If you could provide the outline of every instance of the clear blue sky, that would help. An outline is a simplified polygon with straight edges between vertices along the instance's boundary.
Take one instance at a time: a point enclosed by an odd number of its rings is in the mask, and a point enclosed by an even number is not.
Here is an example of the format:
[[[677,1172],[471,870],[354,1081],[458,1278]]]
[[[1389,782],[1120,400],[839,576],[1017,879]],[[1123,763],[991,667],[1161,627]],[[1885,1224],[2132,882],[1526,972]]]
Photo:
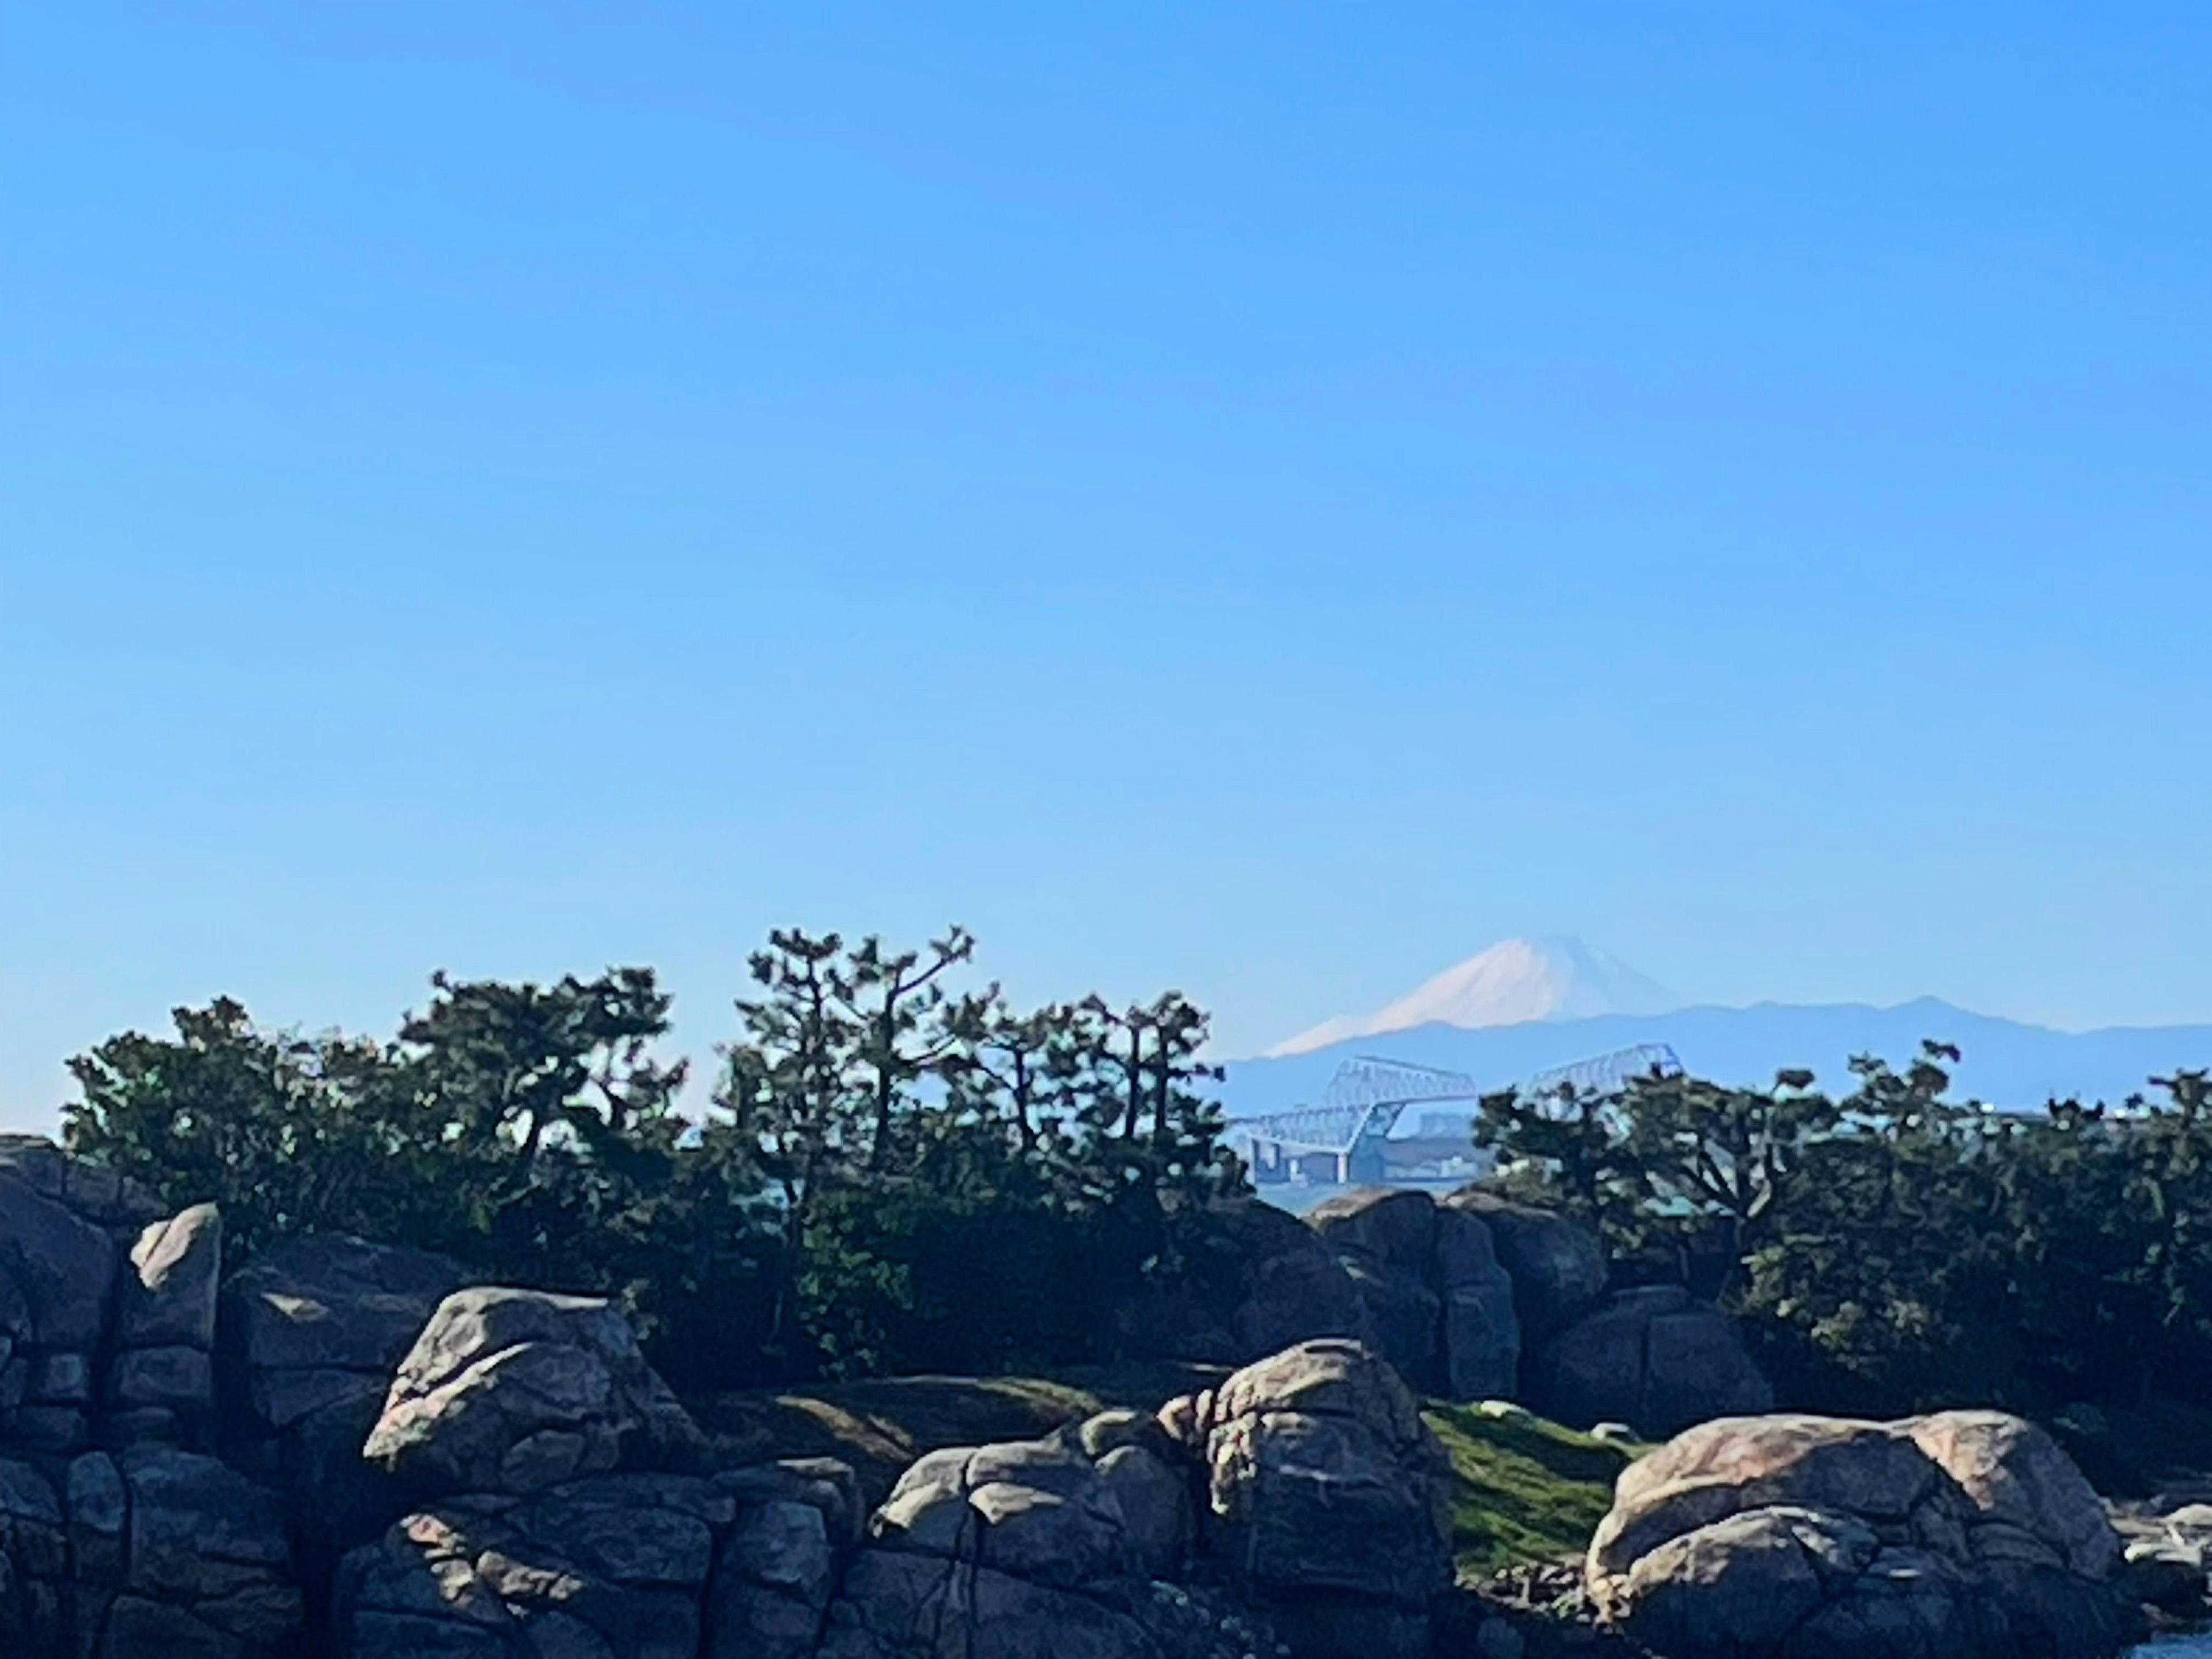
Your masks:
[[[1695,998],[1955,1001],[2067,1024],[2212,1018],[2207,620],[2212,619],[2212,20],[2200,5],[994,6],[81,3],[9,8],[0,60],[0,1122],[46,1121],[70,1051],[223,991],[272,1023],[387,1028],[434,969],[535,977],[641,959],[662,966],[695,1048],[720,1037],[748,948],[781,921],[914,935],[959,919],[1022,995],[1182,987],[1214,1008],[1230,1054],[1377,1001],[1505,933],[1577,932]]]

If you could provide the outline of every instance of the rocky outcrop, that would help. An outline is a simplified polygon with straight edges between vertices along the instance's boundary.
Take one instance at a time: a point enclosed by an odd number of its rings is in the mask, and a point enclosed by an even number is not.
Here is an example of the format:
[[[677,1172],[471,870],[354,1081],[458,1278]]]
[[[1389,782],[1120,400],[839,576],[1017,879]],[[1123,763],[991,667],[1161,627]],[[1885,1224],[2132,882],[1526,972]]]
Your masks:
[[[282,1517],[273,1496],[209,1455],[143,1444],[116,1454],[86,1451],[52,1473],[20,1460],[0,1462],[0,1541],[7,1571],[0,1576],[0,1652],[118,1659],[172,1654],[216,1659],[256,1659],[281,1651],[299,1636],[303,1613]]]
[[[878,1511],[828,1614],[823,1659],[878,1659],[878,1656],[926,1654],[949,1659],[1042,1659],[1071,1651],[1109,1659],[1227,1659],[1254,1646],[1244,1621],[1228,1607],[1177,1588],[1195,1535],[1194,1462],[1151,1419],[1113,1413],[1045,1440],[942,1450],[916,1462]]]
[[[96,1371],[107,1329],[121,1240],[160,1209],[113,1176],[100,1177],[40,1143],[12,1139],[0,1144],[0,1443],[47,1453],[65,1455],[88,1444],[98,1400]]]
[[[606,1300],[504,1287],[475,1287],[455,1292],[441,1302],[400,1364],[360,1455],[416,1492],[528,1495],[585,1475],[625,1468],[683,1468],[702,1461],[705,1443],[698,1428],[641,1352],[627,1319]]]
[[[1513,1625],[1451,1626],[1448,1468],[1407,1384],[1461,1396],[1510,1394],[1516,1369],[1556,1414],[1655,1431],[1767,1397],[1729,1321],[1675,1289],[1596,1294],[1603,1270],[1586,1235],[1553,1218],[1477,1195],[1348,1194],[1304,1224],[1254,1201],[1221,1206],[1184,1278],[1137,1313],[1152,1351],[1244,1365],[1154,1415],[1111,1411],[1043,1438],[933,1454],[913,1464],[871,1518],[849,1468],[819,1460],[726,1467],[641,1354],[628,1322],[606,1301],[478,1285],[441,1257],[333,1237],[285,1241],[225,1279],[222,1218],[209,1205],[168,1215],[143,1193],[40,1144],[0,1139],[0,1652],[103,1659],[458,1655],[617,1659],[1413,1659],[1439,1638],[1501,1659]],[[1589,1593],[1622,1629],[1663,1651],[1811,1659],[1856,1644],[1888,1655],[2091,1654],[2119,1627],[2129,1571],[2057,1449],[2014,1419],[1955,1413],[1890,1425],[1796,1419],[1710,1424],[1632,1470],[1589,1561]]]
[[[404,1659],[435,1655],[567,1659],[568,1656],[619,1656],[621,1659],[808,1659],[820,1646],[830,1601],[856,1538],[860,1501],[848,1469],[817,1461],[800,1461],[702,1476],[665,1473],[600,1474],[561,1483],[528,1496],[464,1494],[404,1516],[379,1539],[349,1552],[338,1568],[333,1598],[333,1632],[348,1659]]]
[[[2133,1625],[2118,1540],[2089,1485],[2045,1434],[2019,1419],[1993,1413],[1950,1413],[1888,1425],[1800,1416],[1723,1419],[1689,1431],[1625,1471],[1585,1563],[1588,1590],[1604,1618],[1638,1644],[1668,1659],[1826,1659],[1827,1656],[1881,1654],[1887,1659],[1991,1659],[2020,1655],[2087,1659],[2116,1652]]]
[[[708,1601],[705,1659],[807,1659],[821,1644],[831,1601],[843,1570],[861,1535],[865,1505],[853,1470],[832,1459],[805,1459],[726,1472],[715,1479],[736,1505],[732,1524],[721,1544]]]
[[[1497,1258],[1511,1281],[1515,1306],[1524,1344],[1533,1345],[1548,1337],[1601,1302],[1607,1283],[1607,1266],[1601,1243],[1592,1231],[1557,1212],[1512,1200],[1478,1186],[1456,1192],[1441,1201],[1445,1208],[1480,1218],[1488,1231]]]
[[[1234,1366],[1252,1362],[1301,1340],[1320,1336],[1366,1336],[1370,1329],[1361,1296],[1332,1250],[1300,1219],[1255,1199],[1237,1199],[1211,1206],[1192,1270],[1173,1285],[1158,1287],[1117,1313],[1117,1332],[1125,1348],[1135,1356]]]
[[[1352,1341],[1326,1340],[1303,1344],[1235,1374],[1217,1390],[1171,1402],[1160,1413],[1164,1426],[1203,1460],[1206,1501],[1200,1522],[1203,1553],[1224,1568],[1240,1598],[1265,1614],[1303,1659],[1425,1651],[1433,1601],[1451,1583],[1447,1462],[1404,1382],[1374,1352]]]
[[[1509,1395],[1517,1391],[1522,1346],[1514,1282],[1498,1260],[1486,1220],[1467,1208],[1439,1205],[1425,1191],[1369,1188],[1325,1200],[1309,1216],[1309,1224],[1336,1256],[1360,1294],[1370,1342],[1407,1382],[1423,1392],[1462,1400]]]
[[[352,1659],[395,1659],[426,1654],[620,1655],[625,1659],[697,1659],[703,1641],[705,1596],[718,1539],[733,1520],[734,1502],[710,1481],[693,1475],[617,1474],[567,1481],[527,1496],[475,1496],[409,1514],[376,1542],[349,1553],[341,1567],[336,1596],[337,1627]]]
[[[1029,1659],[1073,1653],[1103,1659],[1227,1659],[1273,1650],[1278,1638],[1301,1659],[1381,1658],[1427,1652],[1431,1606],[1450,1580],[1443,1457],[1402,1382],[1370,1349],[1347,1340],[1307,1342],[1233,1374],[1217,1389],[1176,1400],[1154,1419],[1115,1411],[1041,1440],[938,1451],[916,1462],[878,1511],[829,1611],[821,1651],[825,1659],[884,1659],[892,1655]]]
[[[204,1203],[144,1226],[133,1243],[118,1280],[113,1346],[105,1391],[114,1441],[167,1442],[203,1449],[212,1441],[216,1414],[215,1343],[222,1256],[222,1224],[216,1206]]]
[[[1539,1349],[1528,1371],[1526,1394],[1530,1404],[1546,1415],[1580,1427],[1607,1421],[1625,1423],[1654,1438],[1711,1418],[1767,1412],[1775,1403],[1771,1385],[1746,1349],[1734,1321],[1676,1285],[1652,1285],[1616,1291],[1598,1307],[1565,1326]]]
[[[227,1281],[221,1293],[216,1367],[223,1408],[225,1455],[241,1468],[283,1494],[296,1526],[317,1540],[350,1542],[368,1535],[397,1514],[402,1500],[381,1471],[362,1457],[362,1445],[382,1410],[394,1373],[442,1299],[461,1285],[465,1274],[451,1260],[428,1253],[330,1237],[279,1240]]]
[[[110,1459],[94,1452],[74,1462],[68,1474],[69,1510],[77,1571],[77,1634],[84,1650],[102,1659],[131,1659],[155,1653],[237,1659],[282,1651],[301,1632],[302,1598],[293,1576],[290,1550],[276,1497],[214,1457],[155,1446],[140,1446]]]

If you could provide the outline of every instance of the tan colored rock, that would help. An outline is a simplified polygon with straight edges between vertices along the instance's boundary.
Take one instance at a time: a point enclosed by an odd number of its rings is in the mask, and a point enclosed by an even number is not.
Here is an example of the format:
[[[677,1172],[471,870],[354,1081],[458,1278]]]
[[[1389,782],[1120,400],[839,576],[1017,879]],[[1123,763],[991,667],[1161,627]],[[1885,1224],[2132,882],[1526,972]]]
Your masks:
[[[1587,1557],[1586,1582],[1594,1606],[1629,1638],[1667,1659],[1832,1659],[1875,1652],[1889,1659],[2105,1659],[2130,1633],[2134,1604],[2123,1573],[2118,1539],[2093,1491],[2048,1436],[2017,1418],[1974,1411],[1884,1424],[1798,1415],[1723,1419],[1689,1430],[1625,1471]]]

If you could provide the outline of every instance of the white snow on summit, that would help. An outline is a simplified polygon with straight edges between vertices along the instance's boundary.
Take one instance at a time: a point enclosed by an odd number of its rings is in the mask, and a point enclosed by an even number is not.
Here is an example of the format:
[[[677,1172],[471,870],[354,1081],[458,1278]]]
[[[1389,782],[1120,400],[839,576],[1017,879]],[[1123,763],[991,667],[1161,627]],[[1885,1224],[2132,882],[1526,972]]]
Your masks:
[[[1674,994],[1619,961],[1571,938],[1507,939],[1445,970],[1374,1014],[1334,1018],[1267,1051],[1269,1058],[1298,1054],[1352,1038],[1402,1030],[1432,1023],[1475,1029],[1610,1014],[1650,1015],[1671,1012],[1682,1005]]]

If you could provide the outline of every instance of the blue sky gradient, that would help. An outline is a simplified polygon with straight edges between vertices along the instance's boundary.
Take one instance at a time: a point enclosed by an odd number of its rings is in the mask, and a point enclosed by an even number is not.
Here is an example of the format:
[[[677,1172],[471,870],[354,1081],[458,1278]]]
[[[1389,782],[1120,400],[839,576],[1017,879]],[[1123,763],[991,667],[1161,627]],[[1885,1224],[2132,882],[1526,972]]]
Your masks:
[[[661,965],[703,1052],[761,933],[783,921],[913,936],[963,920],[1017,994],[1192,992],[1235,1054],[1388,997],[1506,933],[1576,932],[1699,1000],[1948,1000],[2065,1025],[2212,1019],[2207,617],[2212,615],[2211,18],[2187,6],[858,6],[84,4],[13,9],[0,32],[0,1121],[46,1121],[69,1052],[222,991],[274,1023],[387,1028],[434,969],[541,977],[638,959]]]

